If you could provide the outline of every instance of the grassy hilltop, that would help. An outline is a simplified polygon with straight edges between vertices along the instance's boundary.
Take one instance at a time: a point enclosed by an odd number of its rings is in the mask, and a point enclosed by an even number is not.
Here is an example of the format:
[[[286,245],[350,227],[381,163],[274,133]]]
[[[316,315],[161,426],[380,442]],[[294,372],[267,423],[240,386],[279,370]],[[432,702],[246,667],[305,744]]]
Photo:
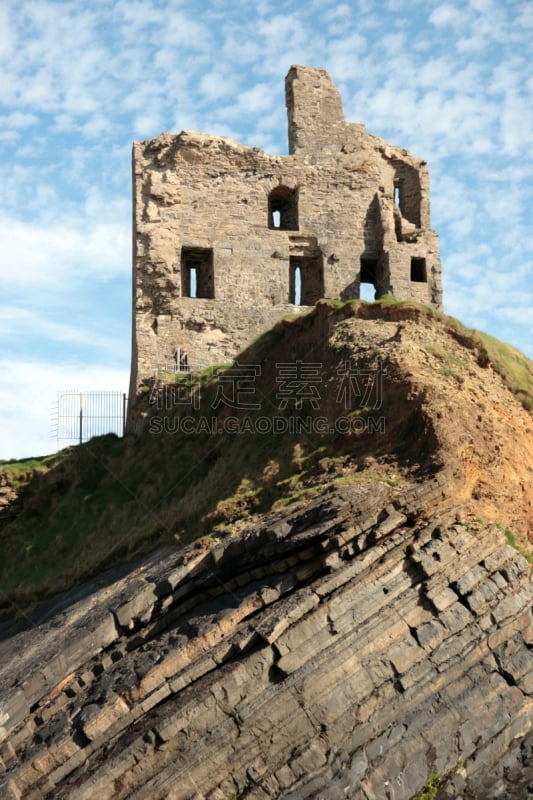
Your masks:
[[[309,499],[348,483],[386,482],[393,487],[421,481],[455,459],[458,484],[485,517],[511,520],[517,545],[527,548],[520,476],[533,465],[530,422],[533,405],[533,365],[523,354],[491,337],[466,328],[454,319],[419,304],[386,300],[376,303],[323,301],[307,315],[284,319],[253,343],[237,361],[254,368],[253,395],[242,395],[260,407],[233,409],[219,399],[222,375],[229,385],[233,367],[213,368],[195,376],[174,376],[140,395],[133,415],[145,425],[143,434],[120,439],[111,434],[43,458],[0,463],[0,477],[13,502],[0,516],[2,542],[1,611],[5,615],[93,576],[112,564],[135,557],[162,544],[233,535],[262,513],[305,504]],[[284,402],[278,364],[315,364],[312,380],[317,391],[304,392],[301,403]],[[346,363],[357,365],[360,390],[379,365],[383,372],[383,395],[353,396],[346,407]],[[200,401],[184,405],[176,399],[193,388]],[[508,492],[493,500],[490,487],[508,481]],[[493,471],[494,447],[501,462],[501,479]],[[178,429],[177,417],[190,419],[188,432]]]

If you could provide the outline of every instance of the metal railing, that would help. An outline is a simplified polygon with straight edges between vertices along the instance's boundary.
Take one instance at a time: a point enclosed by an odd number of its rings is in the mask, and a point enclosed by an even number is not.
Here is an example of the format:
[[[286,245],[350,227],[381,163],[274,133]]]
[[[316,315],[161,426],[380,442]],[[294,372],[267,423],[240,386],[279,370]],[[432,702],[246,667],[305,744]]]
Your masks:
[[[200,361],[195,357],[189,355],[185,363],[182,360],[181,363],[171,356],[165,357],[163,361],[157,364],[154,369],[154,378],[157,380],[165,375],[171,375],[177,373],[195,372],[202,371],[208,365]]]
[[[68,441],[82,443],[93,437],[110,433],[114,433],[119,436],[123,436],[126,429],[127,403],[126,394],[118,391],[98,391],[82,392],[71,390],[58,392],[57,400],[53,409],[53,427],[52,434],[56,437],[58,444],[62,441]]]

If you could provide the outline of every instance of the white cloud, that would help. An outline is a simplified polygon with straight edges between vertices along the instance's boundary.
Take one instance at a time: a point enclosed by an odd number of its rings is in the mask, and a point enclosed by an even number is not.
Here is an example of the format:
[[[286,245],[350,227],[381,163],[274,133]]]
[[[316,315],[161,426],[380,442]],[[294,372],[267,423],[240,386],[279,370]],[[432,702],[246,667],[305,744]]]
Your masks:
[[[328,48],[327,65],[331,75],[337,82],[343,81],[351,79],[357,70],[358,60],[364,53],[367,47],[366,40],[359,31],[347,34],[344,30],[342,34],[334,37]]]
[[[100,350],[112,354],[116,349],[116,342],[113,335],[108,333],[97,324],[96,328],[88,329],[77,321],[64,322],[56,318],[42,309],[10,305],[4,306],[0,304],[0,336],[8,340],[15,330],[19,332],[18,337],[19,342],[29,339],[32,343],[39,342],[41,346],[44,340],[59,343],[68,343],[69,346],[89,343],[92,351]]]
[[[17,142],[20,138],[20,134],[16,131],[11,131],[7,130],[5,131],[0,131],[0,141],[9,142]]]
[[[11,127],[17,129],[24,129],[35,125],[39,119],[35,114],[30,114],[17,111],[2,117],[0,117],[0,124],[7,127]]]
[[[201,17],[190,13],[188,15],[180,10],[178,10],[173,13],[165,17],[163,28],[164,33],[163,38],[163,43],[175,49],[180,45],[186,45],[188,49],[193,49],[206,50],[211,46],[212,36],[210,29],[200,22]]]
[[[202,76],[199,86],[200,90],[206,99],[213,100],[233,94],[236,88],[236,81],[234,77],[218,70],[213,70]]]
[[[326,17],[330,19],[341,19],[345,21],[352,16],[353,11],[348,4],[344,3],[339,5],[335,7],[330,11],[326,13]]]
[[[459,30],[464,29],[467,16],[464,11],[460,11],[455,7],[448,3],[440,5],[432,11],[429,17],[429,22],[437,27],[444,27],[451,26],[451,27]]]
[[[51,225],[24,222],[15,218],[0,215],[0,227],[8,233],[3,242],[3,256],[0,266],[0,283],[5,290],[17,288],[23,291],[39,292],[45,287],[62,293],[81,279],[90,276],[93,281],[106,280],[118,275],[127,275],[130,271],[130,241],[127,225],[114,222],[95,222],[87,227],[79,221],[69,225],[66,221]]]
[[[157,8],[155,4],[146,0],[131,2],[131,0],[121,0],[114,5],[114,16],[118,19],[122,34],[125,39],[142,41],[148,30],[156,24],[160,24],[164,15],[164,11]]]
[[[10,2],[4,2],[0,7],[0,59],[6,59],[11,57],[15,49],[15,36],[12,24],[10,12],[12,11]]]
[[[116,391],[127,392],[128,375],[125,370],[119,370],[96,364],[89,365],[78,363],[57,365],[53,362],[41,362],[33,360],[12,361],[3,358],[0,362],[1,379],[0,387],[0,459],[21,458],[52,453],[70,443],[63,441],[58,443],[52,434],[54,422],[54,404],[57,400],[58,391],[68,389],[85,392],[94,391]]]
[[[82,135],[86,137],[93,138],[99,137],[105,132],[109,133],[110,125],[108,117],[103,114],[93,114],[85,124],[79,126],[79,129]]]
[[[225,135],[242,140],[247,138],[233,131],[238,131],[244,120],[253,120],[254,134],[253,146],[262,146],[258,140],[262,138],[262,132],[270,130],[274,127],[280,130],[278,125],[281,121],[280,109],[277,103],[279,97],[271,84],[260,83],[247,90],[240,93],[235,103],[218,108],[214,115],[216,129],[210,132],[220,135]]]
[[[533,29],[533,5],[530,3],[526,3],[517,9],[518,15],[516,20],[517,26],[521,29]]]
[[[135,138],[143,140],[149,138],[154,138],[162,132],[163,125],[162,124],[161,117],[157,111],[153,110],[136,116],[134,120],[133,126]]]

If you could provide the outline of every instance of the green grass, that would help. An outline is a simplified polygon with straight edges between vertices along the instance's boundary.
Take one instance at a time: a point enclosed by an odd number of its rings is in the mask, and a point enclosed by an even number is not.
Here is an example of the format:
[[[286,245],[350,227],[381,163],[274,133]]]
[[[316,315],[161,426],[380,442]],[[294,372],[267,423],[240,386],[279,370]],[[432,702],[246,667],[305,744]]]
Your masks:
[[[412,796],[410,800],[436,800],[438,794],[440,789],[445,788],[448,781],[457,771],[463,767],[465,763],[463,759],[459,758],[456,765],[442,774],[435,771],[429,775],[424,785],[416,794]]]
[[[399,300],[393,296],[388,294],[385,294],[376,301],[375,302],[376,305],[399,306],[404,306],[409,305],[415,301],[405,300]]]
[[[186,372],[174,372],[162,373],[158,375],[157,382],[160,385],[177,385],[188,382],[192,380],[201,384],[206,384],[210,382],[213,377],[231,368],[232,363],[224,362],[226,363],[213,364],[202,370],[197,371],[193,370]],[[147,391],[151,391],[148,387]]]
[[[252,433],[244,435],[205,432],[188,434],[181,432],[157,435],[146,432],[139,437],[118,438],[113,435],[99,437],[52,457],[3,464],[0,470],[10,475],[12,483],[26,484],[22,511],[2,528],[2,562],[0,566],[0,614],[29,606],[32,602],[65,589],[115,563],[138,556],[165,541],[193,541],[199,537],[224,534],[231,526],[271,509],[279,501],[290,503],[317,495],[317,462],[326,454],[335,453],[340,443],[334,434],[281,435]],[[217,412],[212,407],[217,381],[204,374],[203,378],[201,409],[185,409],[194,418],[224,419],[227,409],[222,406]],[[137,400],[136,409],[170,420],[178,409],[156,412],[146,393]],[[284,416],[272,402],[259,411],[247,414],[247,418]]]
[[[138,556],[166,541],[190,542],[204,536],[221,535],[267,511],[307,502],[331,487],[375,481],[395,482],[380,470],[352,471],[340,467],[373,446],[371,439],[365,446],[365,437],[330,434],[259,434],[233,435],[227,432],[160,433],[146,431],[142,436],[120,439],[113,435],[95,438],[86,444],[66,449],[53,456],[0,463],[0,472],[18,492],[23,507],[16,517],[2,524],[2,559],[0,565],[0,614],[27,607],[32,602],[65,589],[115,563]],[[291,358],[308,360],[308,340],[297,334],[310,329],[309,315],[299,315],[292,320],[284,320],[256,339],[238,361],[255,365],[266,359],[261,380],[268,374],[270,356],[291,351]],[[518,397],[526,396],[531,365],[519,352],[491,340],[485,344],[490,362],[498,357]],[[226,408],[213,409],[218,373],[226,364],[194,374],[201,391],[201,408],[184,410],[195,420],[203,416],[220,422],[229,416]],[[291,410],[280,411],[276,402],[277,385],[262,385],[263,399],[260,411],[236,413],[255,420],[259,414],[266,418],[295,416]],[[362,308],[361,302],[335,303],[323,300],[316,313],[330,314],[332,324],[339,315],[350,316]],[[159,412],[150,402],[150,391],[141,392],[134,407],[139,413],[169,421],[183,408]],[[486,340],[457,324],[458,333],[473,349]],[[329,459],[334,467],[327,475],[320,466],[321,459]],[[374,306],[387,305],[408,305],[384,297]],[[307,416],[309,408],[298,412]]]
[[[478,350],[480,357],[492,365],[495,371],[499,373],[505,383],[528,411],[533,411],[533,364],[525,355],[515,348],[485,333],[478,333],[479,339]]]
[[[476,353],[478,362],[483,367],[491,366],[500,376],[505,384],[516,397],[527,411],[533,411],[533,363],[522,352],[490,335],[474,329],[469,329],[458,320],[430,307],[425,307],[431,314],[444,322],[460,343],[472,350]],[[456,366],[467,366],[463,362]]]
[[[253,363],[257,360],[261,361],[278,343],[282,336],[280,327],[278,322],[278,325],[264,332],[253,340],[251,344],[245,351],[247,358],[245,359],[247,363]],[[296,315],[290,319],[285,321],[289,323],[297,320],[306,315]]]
[[[436,797],[439,790],[443,785],[443,776],[437,772],[433,772],[429,776],[421,790],[414,795],[410,800],[435,800]]]
[[[0,460],[0,475],[4,475],[10,485],[16,488],[26,485],[33,475],[38,472],[44,473],[61,460],[62,454],[54,454],[48,456],[29,458],[18,460]]]
[[[257,437],[237,436],[217,439],[201,434],[197,436],[165,436],[158,440],[147,435],[136,441],[110,441],[105,437],[78,447],[48,472],[34,475],[21,514],[3,530],[3,559],[0,574],[3,593],[20,605],[40,596],[58,591],[112,563],[135,556],[165,539],[172,540],[176,535],[186,542],[206,534],[219,522],[231,522],[267,508],[286,489],[262,476],[266,454],[284,463],[281,474],[300,469],[280,442],[257,441]]]
[[[531,550],[531,546],[526,540],[521,537],[519,537],[509,529],[505,529],[505,536],[508,544],[512,547],[530,563],[530,565],[533,565],[533,553]],[[530,549],[525,549],[529,546]]]

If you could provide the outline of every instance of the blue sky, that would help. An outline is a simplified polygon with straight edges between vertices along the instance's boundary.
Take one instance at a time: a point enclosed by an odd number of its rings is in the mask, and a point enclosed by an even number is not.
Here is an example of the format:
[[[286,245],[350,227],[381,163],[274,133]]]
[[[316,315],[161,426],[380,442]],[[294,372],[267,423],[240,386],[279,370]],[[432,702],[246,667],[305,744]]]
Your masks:
[[[57,443],[50,435],[51,405],[59,389],[127,391],[131,336],[131,143],[186,128],[230,137],[272,153],[287,153],[284,78],[292,63],[326,68],[341,91],[347,119],[428,161],[432,186],[432,225],[440,234],[445,310],[468,325],[489,332],[533,356],[532,182],[533,140],[532,58],[533,4],[528,0],[347,0],[257,0],[90,0],[0,0],[0,227],[3,247],[0,263],[0,459],[54,452]]]

